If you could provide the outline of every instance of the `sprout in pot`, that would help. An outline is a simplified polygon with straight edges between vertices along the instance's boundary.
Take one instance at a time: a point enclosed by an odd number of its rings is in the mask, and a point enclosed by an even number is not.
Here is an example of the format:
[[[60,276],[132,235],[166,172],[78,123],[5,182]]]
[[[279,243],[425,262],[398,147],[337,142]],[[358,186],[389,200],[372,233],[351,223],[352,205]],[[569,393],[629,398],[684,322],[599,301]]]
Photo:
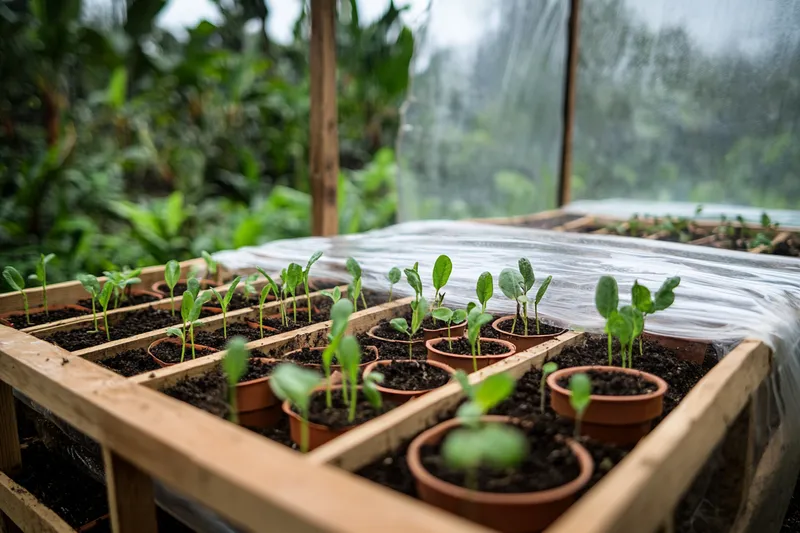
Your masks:
[[[408,335],[409,339],[408,347],[409,353],[409,358],[413,358],[413,338],[419,330],[425,317],[427,310],[427,301],[421,295],[417,301],[411,302],[412,314],[412,320],[410,329],[405,318],[400,317],[391,320],[389,325],[397,331]]]
[[[337,286],[330,291],[326,290],[321,290],[321,294],[327,297],[331,300],[334,305],[341,299],[341,289]]]
[[[231,339],[226,346],[226,354],[222,361],[222,368],[226,376],[230,409],[229,420],[238,424],[238,412],[236,401],[237,393],[236,389],[238,382],[247,371],[248,365],[249,352],[245,347],[246,342],[244,338],[238,336]]]
[[[180,264],[175,260],[171,260],[166,264],[164,274],[165,278],[165,282],[169,290],[171,305],[171,313],[173,317],[175,314],[174,289],[180,278]]]
[[[591,401],[591,389],[592,387],[590,378],[585,373],[577,373],[572,376],[569,383],[570,397],[570,404],[575,411],[576,415],[575,419],[574,438],[579,438],[581,434],[581,425],[583,416]]]
[[[241,279],[243,298],[246,305],[250,298],[250,297],[258,294],[258,290],[256,289],[255,284],[258,278],[258,273],[253,273],[246,277]]]
[[[207,277],[217,282],[220,282],[221,271],[218,264],[206,250],[201,251],[201,255],[206,264],[206,269]]]
[[[336,302],[332,307],[330,313],[330,317],[332,322],[328,338],[329,342],[322,354],[322,362],[326,383],[326,406],[330,408],[332,406],[331,385],[331,364],[339,349],[340,344],[344,336],[350,315],[354,312],[354,306],[349,300],[345,299]]]
[[[544,414],[545,410],[545,403],[546,391],[545,387],[546,381],[547,376],[558,370],[558,365],[553,362],[548,362],[543,365],[542,370],[542,376],[540,384],[540,413]]]
[[[103,317],[104,327],[108,341],[111,341],[110,330],[107,317],[108,308],[115,285],[111,280],[107,280],[104,284],[102,290],[98,296],[98,300],[103,310]]]
[[[23,305],[27,324],[31,324],[28,301],[27,296],[24,291],[25,287],[25,280],[18,270],[12,266],[6,266],[3,271],[3,277],[12,289],[20,292],[23,300]]]
[[[49,312],[47,298],[47,264],[57,256],[51,253],[46,255],[40,253],[40,258],[36,265],[36,273],[30,276],[30,278],[38,280],[41,284],[42,288],[42,298],[44,310],[46,315],[49,315]]]
[[[348,409],[348,422],[354,422],[358,400],[358,375],[361,362],[361,350],[358,342],[354,336],[347,336],[341,339],[336,355],[342,370],[342,392],[343,400]],[[375,384],[383,382],[383,374],[373,372],[363,378],[362,390],[366,399],[376,410],[382,408],[382,398]]]
[[[211,299],[213,293],[206,291],[199,293],[200,283],[196,278],[190,278],[187,283],[187,289],[183,296],[182,301],[181,313],[183,320],[183,339],[184,341],[181,356],[181,362],[184,362],[184,357],[187,329],[188,327],[189,338],[192,350],[192,359],[196,359],[196,354],[194,338],[194,327],[202,311],[202,307]]]
[[[216,299],[219,303],[223,316],[223,337],[227,340],[227,310],[231,300],[235,292],[235,290],[241,279],[238,275],[232,281],[229,288],[224,296],[219,293],[214,287],[210,289]]]
[[[96,276],[89,274],[80,274],[76,277],[85,290],[89,293],[91,297],[93,321],[94,328],[93,332],[98,332],[98,324],[96,310],[96,303],[101,291],[101,286]]]
[[[297,306],[296,287],[302,282],[303,276],[303,270],[302,266],[296,263],[290,263],[286,271],[284,282],[284,291],[288,290],[292,297],[293,317],[294,324],[297,324]],[[311,302],[307,300],[307,305],[310,310]]]
[[[393,290],[394,285],[400,281],[402,274],[401,270],[397,267],[392,267],[386,276],[390,284],[389,297],[388,302],[392,302]]]
[[[281,322],[283,323],[285,315],[285,310],[283,305],[283,301],[280,297],[280,289],[276,282],[261,267],[257,267],[258,271],[266,278],[267,282],[262,289],[259,300],[259,329],[261,338],[264,338],[263,312],[265,303],[270,293],[273,292],[279,301],[279,311],[281,318]]]
[[[435,262],[433,270],[432,279],[435,291],[435,295],[433,303],[434,308],[442,306],[445,294],[440,292],[449,280],[453,267],[451,259],[446,255],[440,255]]]
[[[675,299],[674,290],[680,284],[681,278],[676,276],[666,279],[658,290],[653,298],[648,288],[638,284],[638,280],[634,282],[632,289],[632,303],[634,308],[641,312],[642,316],[642,330],[644,327],[644,321],[647,315],[667,309],[671,306]],[[639,339],[639,348],[640,356],[643,355],[643,348],[642,337],[640,334]]]
[[[446,307],[440,306],[432,311],[431,315],[436,319],[446,323],[447,329],[447,339],[449,348],[452,352],[451,324],[459,324],[465,320],[467,316],[466,311],[459,309],[454,311]]]
[[[299,412],[302,421],[300,451],[307,454],[309,443],[309,435],[308,424],[311,395],[320,382],[320,377],[317,372],[288,363],[282,363],[275,368],[269,380],[270,386],[275,395],[282,400],[288,400],[293,407]]]
[[[354,309],[358,311],[358,301],[360,296],[364,309],[368,308],[362,289],[362,271],[358,262],[354,258],[350,257],[346,261],[346,268],[347,270],[353,278],[352,282],[348,285],[348,296],[354,304]]]
[[[471,346],[471,351],[474,371],[478,371],[477,362],[477,356],[481,356],[480,349],[480,334],[481,328],[492,320],[492,315],[487,313],[483,313],[475,306],[468,312],[467,319],[467,329],[468,339]]]
[[[488,302],[493,295],[493,278],[490,272],[486,271],[479,276],[476,287],[476,292],[478,299],[481,304],[481,312],[485,313]]]
[[[114,309],[119,308],[120,303],[126,301],[130,296],[131,287],[136,284],[141,283],[141,279],[138,277],[142,269],[131,270],[126,267],[121,272],[115,271],[103,271],[107,277],[114,285]]]
[[[632,350],[633,342],[643,331],[644,320],[642,312],[630,305],[626,305],[619,308],[618,284],[612,276],[603,276],[599,281],[596,289],[595,300],[597,310],[606,320],[605,331],[608,338],[608,356],[609,366],[613,365],[612,352],[612,342],[615,336],[620,342],[621,367],[632,368]]]
[[[516,270],[512,268],[506,268],[501,271],[499,279],[499,285],[505,296],[516,302],[516,310],[512,324],[511,333],[515,332],[517,319],[520,315],[520,299],[524,296],[523,288],[525,281],[520,273]]]
[[[519,271],[512,269],[505,269],[501,272],[500,281],[500,286],[505,295],[517,301],[517,311],[512,324],[511,333],[515,333],[517,316],[520,316],[520,305],[522,311],[523,335],[529,336],[527,311],[529,302],[528,293],[535,285],[535,275],[530,261],[525,258],[521,258],[518,263]],[[548,276],[539,288],[533,301],[534,305],[536,334],[540,335],[540,325],[538,313],[538,306],[546,292],[552,280],[552,276]]]
[[[312,265],[319,260],[323,253],[322,251],[317,251],[312,254],[307,263],[306,267],[301,274],[306,297],[306,302],[308,310],[308,319],[309,325],[312,321],[312,309],[309,288],[309,276]]]

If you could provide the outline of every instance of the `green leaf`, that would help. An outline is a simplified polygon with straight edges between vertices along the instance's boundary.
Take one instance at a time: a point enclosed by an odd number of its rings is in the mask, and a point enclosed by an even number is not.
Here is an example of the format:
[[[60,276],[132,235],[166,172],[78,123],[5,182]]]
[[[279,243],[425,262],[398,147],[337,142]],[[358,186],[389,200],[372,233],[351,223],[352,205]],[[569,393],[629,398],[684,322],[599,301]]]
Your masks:
[[[614,312],[607,320],[607,328],[609,333],[613,336],[618,338],[623,345],[627,345],[632,338],[633,328],[633,321],[631,315],[627,312],[623,313],[621,308],[620,312]]]
[[[483,450],[481,445],[480,436],[472,430],[465,428],[460,428],[450,432],[443,443],[441,452],[447,464],[450,468],[461,470],[470,470],[479,467],[483,458]]]
[[[201,255],[205,262],[206,262],[208,274],[215,275],[217,271],[218,264],[206,250],[201,251]]]
[[[127,93],[128,73],[126,67],[121,65],[115,68],[112,73],[106,92],[106,100],[109,105],[116,109],[120,109],[125,103]]]
[[[522,462],[528,452],[528,442],[524,434],[517,428],[509,424],[490,423],[481,427],[456,429],[447,436],[442,447],[442,455],[450,468],[462,470],[472,470],[482,466],[498,469],[512,468]]]
[[[510,268],[502,269],[499,279],[499,285],[504,295],[510,299],[515,300],[522,294],[524,280],[521,274],[514,269]]]
[[[229,388],[234,388],[242,376],[246,373],[248,365],[249,352],[245,347],[246,342],[244,338],[238,336],[233,338],[227,343],[226,350],[226,354],[222,361],[222,368],[227,378]]]
[[[353,304],[350,300],[344,299],[336,302],[332,307],[330,313],[330,318],[332,321],[331,330],[331,334],[335,337],[341,336],[345,331],[347,327],[349,318],[352,314],[354,310]]]
[[[275,281],[271,277],[264,269],[260,267],[256,267],[259,272],[266,278],[276,297],[279,297],[280,291],[279,287]]]
[[[98,301],[104,310],[108,307],[109,302],[115,286],[113,282],[109,280],[110,281],[106,281],[98,297]]]
[[[422,291],[423,291],[421,279],[417,271],[413,269],[404,269],[409,286],[410,285],[417,295],[421,295]]]
[[[535,282],[535,277],[533,269],[531,264],[529,260],[525,258],[522,258],[518,261],[519,271],[523,279],[523,293],[527,293],[533,286]]]
[[[52,253],[46,255],[42,255],[42,262],[45,266],[46,265],[56,257],[56,255]]]
[[[446,255],[440,255],[435,262],[433,270],[433,285],[435,290],[438,291],[446,285],[452,272],[453,267],[451,259]]]
[[[466,320],[467,315],[466,311],[465,311],[461,309],[458,309],[454,311],[451,319],[453,324],[460,324]]]
[[[409,332],[409,327],[407,322],[405,318],[401,317],[390,320],[391,327],[400,332],[406,334]]]
[[[312,255],[308,261],[307,264],[304,274],[306,277],[310,271],[311,266],[319,260],[323,254],[323,252],[321,251],[317,251],[312,254]]]
[[[356,380],[358,368],[361,360],[361,349],[359,344],[354,336],[346,336],[341,339],[336,355],[344,373],[351,379]]]
[[[535,299],[535,304],[538,305],[547,291],[551,282],[553,278],[550,274],[544,281],[538,290]]]
[[[167,329],[167,335],[170,336],[174,336],[183,339],[184,337],[183,329],[175,327],[171,327]]]
[[[592,387],[590,378],[585,373],[577,373],[572,376],[569,383],[569,388],[571,392],[570,399],[570,404],[580,417],[589,405],[591,400],[591,391]]]
[[[473,302],[469,302],[466,307],[466,312],[467,316],[470,314],[473,309],[477,307],[475,303]]]
[[[427,312],[428,306],[426,299],[424,297],[420,297],[418,301],[411,303],[412,311],[412,316],[411,333],[414,334],[419,330]]]
[[[187,291],[183,294],[182,298],[181,307],[181,315],[185,323],[190,321],[195,299],[193,295]]]
[[[97,298],[101,290],[100,284],[96,276],[89,274],[79,274],[77,277],[78,280],[84,288],[93,298]],[[5,277],[5,271],[4,274]]]
[[[456,416],[465,426],[477,426],[480,422],[480,417],[486,413],[480,405],[473,401],[469,401],[464,403],[457,409]]]
[[[25,286],[25,280],[17,269],[12,266],[6,266],[3,271],[3,277],[6,281],[10,287],[11,287],[15,290],[20,291],[24,290]]]
[[[286,283],[287,288],[289,292],[294,296],[296,291],[297,286],[302,282],[303,276],[303,271],[302,266],[296,263],[290,263],[287,270]]]
[[[558,365],[554,362],[548,362],[543,365],[542,370],[543,375],[543,379],[550,374],[558,370]]]
[[[402,276],[401,270],[397,267],[393,267],[389,272],[387,277],[391,284],[393,285],[399,282]]]
[[[197,278],[191,277],[187,281],[187,288],[186,293],[190,293],[194,300],[197,298],[200,290],[200,282]]]
[[[515,381],[508,373],[500,373],[489,376],[481,382],[475,385],[475,392],[473,396],[473,401],[480,405],[484,413],[486,413],[501,402],[507,398],[513,393],[515,385]]]
[[[308,407],[310,397],[313,391],[321,383],[321,378],[319,374],[312,370],[300,367],[290,363],[283,363],[278,365],[271,375],[269,382],[271,388],[277,397],[282,400],[288,400],[299,409],[305,411]]]
[[[671,306],[675,299],[674,290],[680,283],[680,277],[673,277],[667,279],[658,290],[655,295],[654,308],[655,311],[664,310]]]
[[[346,269],[351,275],[354,279],[360,279],[362,275],[361,267],[357,261],[354,258],[350,257],[346,261]]]
[[[202,311],[202,307],[212,298],[212,293],[206,291],[199,295],[197,299],[193,303],[189,321],[192,322],[198,319]]]
[[[468,376],[465,371],[458,369],[453,376],[456,381],[460,384],[467,397],[471,399],[474,394],[474,390],[473,386],[469,382]]]
[[[645,313],[649,314],[655,311],[650,290],[645,286],[638,284],[638,280],[636,280],[632,288],[632,303],[635,308]]]
[[[220,294],[216,289],[212,287],[210,290],[218,302],[220,306],[221,307],[225,309],[227,308],[227,304],[225,302],[225,297]]]
[[[481,274],[478,279],[476,288],[476,292],[479,302],[485,307],[493,295],[493,278],[490,272],[486,271]]]
[[[454,314],[453,311],[448,308],[444,307],[440,307],[434,310],[430,313],[434,318],[443,322],[448,323],[452,320]]]
[[[174,289],[180,278],[180,265],[178,261],[174,260],[170,260],[165,267],[165,281],[167,285],[170,289]]]
[[[596,307],[601,316],[607,319],[617,310],[619,304],[618,287],[616,280],[610,276],[602,276],[600,279],[596,288],[595,301]]]
[[[231,282],[229,287],[225,295],[224,300],[224,305],[226,309],[230,302],[235,292],[237,286],[241,280],[241,276],[236,276]]]
[[[362,388],[363,393],[369,403],[376,409],[380,409],[382,405],[382,399],[381,394],[376,385],[384,381],[384,375],[378,372],[372,372],[363,379]]]

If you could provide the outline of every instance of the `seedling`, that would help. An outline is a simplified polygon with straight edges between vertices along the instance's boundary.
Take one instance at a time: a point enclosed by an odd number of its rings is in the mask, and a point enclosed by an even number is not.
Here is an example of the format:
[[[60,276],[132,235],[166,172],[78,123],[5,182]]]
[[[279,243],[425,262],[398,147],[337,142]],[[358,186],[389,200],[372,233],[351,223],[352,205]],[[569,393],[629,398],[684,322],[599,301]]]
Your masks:
[[[302,266],[296,263],[290,263],[286,271],[286,274],[284,282],[284,290],[288,290],[292,294],[293,317],[293,321],[297,324],[297,308],[296,287],[302,282],[303,274],[303,270]],[[311,303],[308,299],[307,304],[310,310]]]
[[[361,349],[355,337],[351,336],[342,337],[337,353],[337,358],[341,367],[343,378],[342,387],[343,399],[348,408],[348,422],[354,422],[357,404],[358,375],[361,358]],[[372,373],[363,379],[363,390],[366,398],[374,408],[379,409],[382,404],[381,396],[374,384],[383,382],[383,375],[379,373]]]
[[[234,294],[235,290],[241,279],[238,275],[231,282],[228,290],[223,297],[214,287],[210,289],[213,294],[219,303],[222,310],[223,318],[223,337],[227,340],[227,309]]]
[[[446,255],[440,255],[437,259],[434,265],[432,278],[435,291],[435,295],[433,305],[435,307],[441,307],[444,297],[444,292],[440,296],[440,291],[447,283],[452,272],[453,265],[451,259]]]
[[[247,372],[249,353],[245,346],[246,342],[244,338],[236,336],[226,345],[226,354],[222,361],[222,367],[227,379],[229,403],[230,407],[229,419],[233,422],[238,424],[238,412],[236,399],[237,395],[236,388],[239,380]]]
[[[114,284],[111,280],[107,280],[104,284],[102,290],[98,296],[98,300],[103,310],[103,317],[104,327],[108,341],[111,341],[109,323],[108,325],[107,314],[108,308],[114,288]]]
[[[652,297],[649,289],[643,285],[639,285],[637,279],[632,288],[632,302],[634,308],[641,312],[642,318],[642,330],[644,327],[644,321],[647,315],[666,309],[671,306],[675,299],[674,290],[680,283],[680,277],[677,276],[666,279],[656,293],[655,298]],[[639,345],[640,357],[643,353],[643,348],[642,337],[640,334],[639,339]]]
[[[207,276],[219,282],[219,276],[221,273],[218,267],[218,264],[206,250],[201,251],[201,255],[206,264],[206,270]]]
[[[466,471],[465,485],[470,489],[477,490],[477,471],[479,467],[486,466],[499,469],[515,467],[523,460],[528,451],[528,443],[523,433],[517,428],[508,424],[482,423],[480,418],[512,394],[515,386],[514,379],[505,373],[490,376],[480,383],[473,386],[469,384],[466,374],[459,370],[455,376],[467,395],[468,401],[461,405],[456,414],[463,426],[451,432],[445,438],[441,452],[449,467]]]
[[[615,279],[610,276],[602,276],[600,279],[596,288],[595,299],[596,308],[601,316],[606,319],[605,332],[607,334],[608,346],[608,363],[610,367],[613,364],[612,359],[612,335],[610,329],[612,318],[616,315],[619,304],[618,285]]]
[[[467,324],[468,339],[470,343],[473,362],[473,371],[477,371],[477,356],[481,356],[480,349],[480,332],[481,328],[492,320],[492,315],[487,313],[482,313],[475,305],[467,316]]]
[[[411,303],[412,313],[412,320],[410,328],[405,318],[395,318],[390,321],[390,325],[396,330],[409,336],[409,345],[408,343],[409,358],[413,358],[413,336],[418,332],[427,311],[427,302],[424,297],[420,297],[420,299]]]
[[[258,273],[254,273],[242,279],[242,290],[245,300],[248,300],[250,296],[258,294],[258,292],[255,286],[255,282],[258,278]]]
[[[520,307],[521,303],[520,299],[524,297],[523,289],[525,281],[522,275],[516,270],[512,268],[507,268],[502,270],[499,279],[499,285],[504,295],[510,299],[514,300],[517,304],[511,331],[514,332],[516,326],[517,318],[520,314]]]
[[[540,384],[540,411],[543,415],[545,411],[545,389],[546,379],[549,375],[558,370],[558,365],[553,362],[548,362],[543,365],[542,370],[542,376]]]
[[[423,291],[421,279],[418,272],[418,263],[415,263],[414,267],[410,269],[404,269],[406,276],[407,281],[409,285],[414,290],[415,296],[415,301],[419,301],[422,297],[422,293]]]
[[[3,277],[12,289],[20,292],[23,300],[23,305],[27,324],[31,324],[28,301],[27,296],[24,291],[25,287],[25,281],[24,279],[17,269],[12,266],[6,266],[3,271]]]
[[[285,311],[283,300],[280,299],[280,289],[276,282],[260,267],[257,267],[258,271],[267,279],[267,283],[262,289],[259,301],[259,329],[262,339],[264,335],[263,322],[263,311],[264,305],[269,295],[270,291],[274,292],[277,299],[279,299],[279,311],[281,318],[281,322],[284,323]]]
[[[46,267],[49,262],[56,257],[53,253],[46,255],[40,253],[40,259],[36,265],[36,274],[32,276],[32,277],[40,282],[42,287],[42,296],[43,306],[45,310],[45,314],[49,316],[49,312],[47,300],[47,276]]]
[[[362,291],[362,271],[360,265],[354,258],[351,257],[346,260],[346,268],[353,278],[353,280],[349,286],[348,284],[348,294],[354,305],[354,309],[358,311],[358,301],[360,296],[364,309],[367,308],[366,300]]]
[[[518,263],[519,267],[519,278],[513,269],[505,269],[501,275],[500,285],[507,297],[517,300],[518,315],[520,303],[522,308],[523,326],[523,334],[528,336],[528,318],[527,311],[530,300],[526,294],[533,288],[535,281],[535,275],[531,264],[529,260],[525,258],[521,258]],[[535,314],[536,334],[540,334],[540,325],[538,315],[538,306],[546,292],[552,280],[552,276],[548,276],[539,288],[533,301]],[[515,332],[516,315],[512,325],[512,332]]]
[[[574,433],[576,439],[580,437],[581,433],[581,425],[584,414],[591,401],[591,382],[587,374],[581,373],[577,373],[572,376],[569,383],[570,395],[570,404],[575,411],[576,415]]]
[[[94,332],[98,332],[98,326],[96,310],[96,302],[99,296],[101,289],[98,279],[94,275],[88,274],[79,274],[77,278],[84,288],[91,296]]]
[[[114,309],[118,308],[121,301],[125,301],[130,295],[131,286],[142,282],[138,276],[142,269],[131,270],[126,267],[121,272],[115,271],[103,271],[107,277],[114,285]]]
[[[393,301],[392,300],[393,292],[393,288],[395,284],[399,282],[402,276],[401,270],[397,266],[390,269],[387,275],[387,279],[388,279],[390,283],[389,298],[389,302]]]
[[[478,279],[476,287],[476,292],[478,299],[481,304],[481,312],[485,313],[488,302],[493,295],[493,278],[491,273],[487,271],[481,274]]]
[[[446,323],[447,329],[447,339],[450,351],[452,351],[451,324],[459,324],[465,320],[467,315],[466,311],[459,309],[454,311],[446,307],[441,306],[435,309],[431,312],[432,316],[436,319]]]
[[[173,317],[175,314],[174,289],[180,278],[180,264],[175,260],[170,260],[165,267],[165,282],[168,288],[169,288],[171,304],[171,313]]]
[[[345,299],[337,302],[331,307],[330,316],[332,322],[329,335],[329,342],[322,354],[322,364],[326,380],[326,406],[332,407],[331,388],[330,378],[331,376],[331,364],[334,356],[337,352],[342,339],[347,328],[348,320],[354,309],[353,303]]]
[[[196,322],[201,314],[203,305],[211,299],[213,293],[206,291],[199,295],[199,281],[194,278],[190,278],[187,283],[187,291],[183,294],[181,312],[183,320],[184,342],[185,347],[186,331],[188,327],[189,336],[192,350],[192,359],[196,359],[196,352],[194,338],[194,327]],[[184,359],[184,350],[182,350],[181,363]]]
[[[331,299],[334,304],[339,301],[340,301],[341,297],[341,289],[337,286],[330,291],[326,290],[321,290],[321,294]]]
[[[320,377],[318,373],[312,370],[300,367],[290,363],[281,363],[272,373],[269,381],[271,389],[280,400],[288,400],[299,412],[301,420],[301,438],[300,449],[301,453],[307,453],[309,437],[308,423],[310,399],[313,392],[320,382]]]
[[[167,329],[167,335],[176,337],[181,340],[181,362],[185,361],[184,360],[186,344],[186,333],[185,329],[175,327],[171,327]]]
[[[312,316],[311,301],[309,295],[309,277],[310,269],[313,264],[318,261],[323,254],[322,250],[317,252],[313,253],[309,260],[308,260],[306,268],[302,272],[302,280],[304,287],[305,292],[308,311],[308,321],[310,324],[312,320]]]

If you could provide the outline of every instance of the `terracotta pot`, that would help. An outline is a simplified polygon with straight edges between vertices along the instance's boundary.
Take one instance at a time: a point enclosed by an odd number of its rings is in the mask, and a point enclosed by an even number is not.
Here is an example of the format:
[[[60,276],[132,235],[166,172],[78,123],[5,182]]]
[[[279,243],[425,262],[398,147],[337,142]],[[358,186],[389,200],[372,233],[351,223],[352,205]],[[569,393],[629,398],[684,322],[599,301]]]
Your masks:
[[[514,315],[507,315],[499,318],[492,323],[492,327],[499,335],[501,339],[511,342],[515,346],[517,351],[523,351],[539,345],[545,342],[552,340],[566,332],[567,330],[563,329],[557,333],[536,335],[526,335],[510,333],[512,323],[514,319]]]
[[[448,330],[447,326],[442,328],[432,329],[423,328],[425,341],[437,338],[448,337]],[[451,325],[450,330],[450,337],[459,337],[464,335],[466,327],[466,321],[465,321],[457,325]]]
[[[151,286],[151,290],[160,294],[168,298],[170,295],[169,289],[164,279],[160,281],[156,282]],[[207,289],[211,287],[217,287],[222,284],[210,279],[200,279],[200,289]],[[189,279],[182,278],[176,283],[181,284],[186,284]]]
[[[252,428],[270,428],[275,426],[280,422],[284,415],[281,405],[278,404],[262,409],[246,412],[242,412],[238,413],[238,417],[239,425]]]
[[[63,309],[71,309],[85,312],[87,314],[91,315],[91,310],[82,306],[69,304],[67,305],[48,305],[48,312]],[[0,320],[5,325],[12,327],[11,322],[5,319],[12,317],[19,316],[25,317],[25,310],[21,311],[15,311],[0,313]],[[41,313],[45,311],[45,307],[37,307],[28,309],[29,316],[37,313]],[[34,326],[25,325],[23,329]]]
[[[398,340],[390,339],[378,336],[375,332],[381,325],[376,325],[368,330],[367,334],[370,338],[384,342],[405,345],[411,344],[416,345],[421,345],[426,342],[426,338],[416,339],[412,341],[404,340]]]
[[[131,296],[146,295],[158,298],[160,300],[164,299],[164,295],[160,292],[151,290],[139,289],[132,289],[131,292]],[[155,302],[147,302],[150,303],[156,303]],[[167,293],[167,298],[169,297]]]
[[[648,394],[629,396],[621,396],[591,395],[591,401],[583,416],[581,430],[583,434],[604,442],[621,445],[635,444],[651,430],[653,420],[663,413],[663,397],[668,389],[667,383],[660,377],[634,369],[603,366],[582,366],[562,369],[550,374],[547,379],[547,383],[551,390],[551,407],[561,416],[574,420],[575,412],[570,403],[570,391],[558,385],[559,379],[590,370],[624,373],[639,376],[657,385],[657,390]]]
[[[153,342],[149,345],[147,351],[153,360],[162,367],[172,366],[180,363],[171,363],[165,362],[156,357],[151,350],[154,346],[163,343],[175,344],[180,346],[182,342],[179,338],[169,337],[164,337]],[[191,343],[187,343],[184,362],[192,360],[191,355]],[[197,344],[194,344],[196,350],[200,349],[203,350],[209,350],[213,352],[217,352],[217,349]]]
[[[397,404],[401,404],[427,393],[434,389],[419,390],[417,391],[393,389],[376,384],[376,388],[380,391],[383,398]],[[368,364],[362,375],[366,376],[374,371],[381,372],[380,367],[392,364],[409,364],[414,363],[427,364],[443,370],[452,375],[456,372],[454,369],[447,365],[438,361],[428,360],[430,361],[417,361],[407,360],[389,361],[386,360],[382,361],[376,361]]]
[[[460,419],[452,419],[431,428],[417,436],[410,444],[407,454],[408,465],[416,481],[418,496],[427,503],[469,519],[494,530],[509,533],[525,533],[541,531],[558,518],[576,500],[576,495],[590,480],[594,467],[592,457],[586,449],[575,441],[567,440],[567,444],[578,459],[580,472],[577,478],[561,486],[546,490],[527,493],[496,493],[475,491],[441,480],[425,469],[420,458],[420,451],[423,446],[435,445],[443,439],[449,431],[461,425]],[[503,416],[483,416],[482,421],[508,423],[512,418]]]
[[[462,370],[468,373],[475,371],[473,359],[472,355],[467,355],[453,354],[446,351],[447,347],[447,338],[438,338],[426,341],[427,352],[429,361],[437,361],[445,364],[456,370]],[[511,342],[499,339],[485,338],[481,337],[478,342],[485,343],[492,343],[501,344],[507,348],[508,352],[498,355],[486,355],[476,356],[477,368],[479,370],[497,362],[507,358],[516,353],[515,347]]]
[[[311,451],[355,428],[358,425],[348,426],[343,428],[335,429],[319,424],[309,422],[308,425],[309,436],[308,441],[308,451]],[[289,418],[290,428],[290,436],[295,443],[300,447],[302,440],[302,418],[296,413],[292,409],[288,400],[283,402],[282,407],[283,412],[287,414]],[[342,388],[340,385],[335,385],[330,388],[337,391]],[[317,390],[324,391],[324,388]],[[359,392],[362,387],[358,387]]]
[[[272,406],[277,405],[279,401],[273,392],[269,384],[270,376],[265,376],[260,378],[244,382],[239,382],[236,387],[237,403],[237,410],[239,414],[254,411],[265,409]],[[266,363],[278,363],[282,361],[277,359],[267,358],[253,358],[256,360]]]
[[[378,360],[379,354],[377,347],[373,346],[364,346],[362,356],[363,363],[359,365],[359,368],[365,369],[373,362]],[[282,361],[294,362],[296,364],[301,364],[286,358],[292,354],[298,353],[302,351],[301,349],[286,352],[283,356]],[[302,364],[301,366],[312,368],[322,371],[322,364]],[[324,351],[325,347],[313,347],[309,350],[322,353]],[[340,365],[332,364],[331,367],[332,372],[341,370]]]
[[[643,336],[647,340],[651,340],[667,348],[675,351],[679,359],[700,364],[704,362],[706,352],[709,344],[701,341],[649,333],[645,332]]]

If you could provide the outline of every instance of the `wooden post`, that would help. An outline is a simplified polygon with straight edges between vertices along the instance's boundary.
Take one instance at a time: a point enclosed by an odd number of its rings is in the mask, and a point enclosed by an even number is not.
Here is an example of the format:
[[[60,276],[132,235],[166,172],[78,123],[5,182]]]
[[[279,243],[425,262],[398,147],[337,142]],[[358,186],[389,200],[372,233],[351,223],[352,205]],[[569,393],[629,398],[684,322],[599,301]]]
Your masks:
[[[157,526],[152,479],[138,468],[106,447],[103,447],[103,453],[105,468],[109,509],[114,533],[157,533]]]
[[[12,386],[0,381],[0,472],[7,474],[12,474],[21,467],[21,452],[18,434],[14,400]],[[0,533],[15,533],[20,531],[9,517],[0,512]]]
[[[312,234],[316,236],[329,236],[338,234],[337,190],[339,163],[337,116],[335,34],[336,0],[311,0],[310,78],[310,174],[312,198]]]
[[[575,104],[575,96],[577,80],[579,23],[581,0],[570,0],[570,14],[568,24],[567,63],[563,117],[564,126],[562,144],[560,167],[558,206],[565,206],[570,200],[572,153],[572,141],[574,130]]]

